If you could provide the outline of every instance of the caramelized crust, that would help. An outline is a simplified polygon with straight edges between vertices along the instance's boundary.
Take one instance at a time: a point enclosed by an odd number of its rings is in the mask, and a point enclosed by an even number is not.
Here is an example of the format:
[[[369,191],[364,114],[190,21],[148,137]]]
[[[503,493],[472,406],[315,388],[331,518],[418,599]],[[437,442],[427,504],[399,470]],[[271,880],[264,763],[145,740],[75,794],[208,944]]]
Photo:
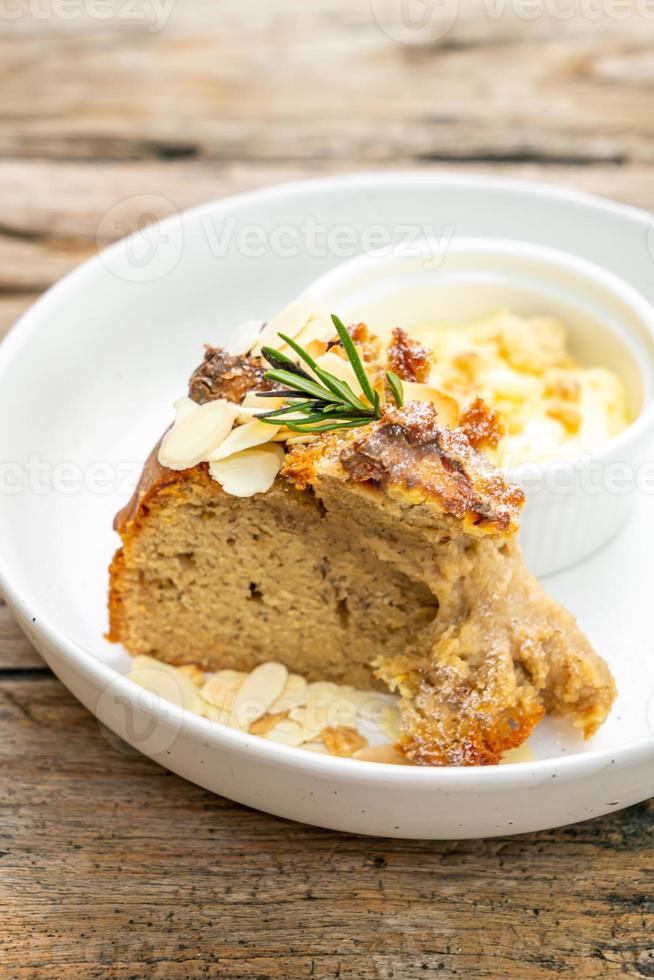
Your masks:
[[[480,533],[505,533],[517,530],[519,511],[525,501],[521,488],[510,483],[482,457],[475,453],[465,433],[439,427],[437,410],[430,404],[413,402],[401,409],[387,407],[381,420],[359,429],[324,437],[316,442],[296,449],[287,457],[283,473],[301,489],[312,483],[317,469],[328,459],[341,466],[351,480],[404,494],[416,501],[426,502],[443,513],[465,521],[469,531]]]
[[[355,343],[364,362],[375,367],[380,367],[381,349],[381,344],[377,336],[370,331],[366,324],[362,323],[357,323],[347,327],[349,333]],[[335,347],[343,348],[340,339],[336,338],[327,345],[327,349],[330,350]]]
[[[387,350],[387,359],[389,368],[393,371],[404,381],[423,383],[427,381],[430,371],[432,355],[428,349],[409,337],[407,333],[400,328],[395,328],[392,333],[392,341]]]
[[[222,348],[207,346],[202,364],[193,372],[189,384],[189,397],[199,404],[222,398],[239,404],[250,390],[266,390],[271,388],[270,383],[263,378],[266,369],[260,358],[232,355]]]
[[[475,449],[487,448],[496,448],[504,434],[504,429],[497,411],[490,408],[483,399],[477,398],[462,412],[459,422],[459,426],[467,437],[470,443]]]

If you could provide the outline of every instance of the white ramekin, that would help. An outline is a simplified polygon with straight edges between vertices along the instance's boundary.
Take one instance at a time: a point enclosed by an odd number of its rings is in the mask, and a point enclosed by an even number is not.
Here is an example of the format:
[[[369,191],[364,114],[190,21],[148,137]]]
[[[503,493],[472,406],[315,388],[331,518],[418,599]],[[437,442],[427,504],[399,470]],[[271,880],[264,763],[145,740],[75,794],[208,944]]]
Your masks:
[[[312,284],[308,291],[329,303],[341,317],[361,319],[383,334],[395,325],[410,329],[430,321],[464,323],[503,307],[519,314],[557,315],[566,324],[572,353],[582,365],[610,367],[618,373],[626,386],[633,422],[620,434],[595,451],[576,458],[522,466],[509,470],[509,476],[526,489],[527,501],[522,515],[521,542],[528,565],[540,576],[558,571],[591,555],[620,529],[630,514],[634,489],[654,482],[654,309],[635,289],[602,267],[561,251],[518,241],[486,238],[456,238],[448,241],[429,239],[416,241],[399,250],[363,255],[344,262]]]

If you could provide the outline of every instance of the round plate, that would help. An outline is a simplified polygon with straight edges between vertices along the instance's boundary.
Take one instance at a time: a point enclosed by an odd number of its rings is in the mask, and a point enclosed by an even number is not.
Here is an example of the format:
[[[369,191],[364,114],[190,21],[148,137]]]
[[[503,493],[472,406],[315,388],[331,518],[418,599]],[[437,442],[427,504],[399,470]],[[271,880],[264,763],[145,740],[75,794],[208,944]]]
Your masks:
[[[112,731],[171,770],[209,789],[271,813],[327,827],[368,834],[428,838],[477,837],[529,831],[580,820],[645,799],[654,793],[654,667],[649,592],[654,573],[652,507],[653,473],[642,473],[635,512],[628,527],[592,560],[546,582],[548,590],[571,609],[616,676],[620,695],[608,722],[593,740],[582,744],[566,725],[547,719],[530,742],[537,761],[477,769],[427,769],[354,762],[284,747],[188,716],[122,678],[128,655],[105,641],[107,565],[118,542],[110,523],[136,480],[143,459],[171,417],[171,402],[181,394],[205,342],[220,343],[239,321],[270,316],[334,264],[365,249],[419,237],[464,235],[514,238],[558,247],[605,265],[654,300],[654,273],[649,215],[597,199],[543,186],[483,178],[399,173],[301,182],[218,201],[178,216],[115,245],[59,283],[28,312],[0,349],[0,406],[5,423],[0,434],[3,504],[0,514],[0,585],[22,626],[64,684]]]

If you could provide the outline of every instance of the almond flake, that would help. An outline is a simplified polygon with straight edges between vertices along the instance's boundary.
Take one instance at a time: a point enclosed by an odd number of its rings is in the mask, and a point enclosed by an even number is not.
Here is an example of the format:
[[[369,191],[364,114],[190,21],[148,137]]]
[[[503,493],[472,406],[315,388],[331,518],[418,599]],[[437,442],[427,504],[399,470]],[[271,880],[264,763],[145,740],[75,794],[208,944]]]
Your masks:
[[[287,712],[274,713],[272,712],[267,712],[249,726],[249,734],[261,736],[266,734],[272,729],[276,727],[278,723],[287,717]]]
[[[382,716],[380,722],[380,726],[383,732],[388,738],[390,742],[395,743],[399,741],[402,733],[401,722],[401,715],[399,709],[393,705],[388,705],[387,710]]]
[[[284,460],[284,451],[279,445],[267,444],[253,449],[248,449],[218,461],[210,462],[209,467],[211,475],[223,488],[226,493],[239,497],[247,497],[266,492],[271,488]]]
[[[315,359],[326,353],[328,342],[338,337],[331,317],[313,316],[307,323],[296,338],[296,342]]]
[[[338,696],[339,686],[330,682],[314,682],[308,686],[306,703],[304,707],[294,708],[289,716],[303,726],[304,732],[304,740],[309,741],[317,738],[324,727],[329,724],[329,709]]]
[[[255,419],[257,414],[265,411],[269,412],[283,407],[283,398],[261,398],[257,392],[253,391],[248,391],[238,407],[239,413],[237,417],[238,424],[245,424]]]
[[[183,396],[173,403],[173,407],[176,413],[176,419],[179,421],[195,412],[199,407],[198,403],[194,402],[189,396]]]
[[[340,726],[336,727],[328,726],[321,731],[321,738],[330,754],[342,757],[351,757],[357,751],[365,748],[369,745],[367,741],[356,729],[346,726]]]
[[[355,395],[360,396],[362,393],[362,388],[349,361],[341,357],[332,351],[329,351],[315,360],[318,366],[332,374],[339,379],[348,383]]]
[[[259,354],[264,346],[269,346],[279,350],[286,346],[279,336],[280,333],[287,335],[293,339],[297,337],[310,320],[329,317],[329,311],[320,301],[308,294],[303,294],[288,305],[265,325],[254,348],[254,353]]]
[[[178,671],[188,677],[196,686],[201,687],[205,684],[206,679],[205,672],[196,665],[192,664],[184,665],[177,668]]]
[[[392,703],[388,697],[375,692],[364,692],[364,696],[359,700],[359,716],[364,724],[375,730],[385,732],[387,726],[392,727],[397,709],[396,705]]]
[[[327,721],[330,726],[339,727],[357,727],[358,707],[355,702],[339,691],[338,696],[332,701],[327,710]]]
[[[302,445],[309,444],[315,441],[319,437],[306,434],[296,434],[290,435],[291,430],[285,428],[274,437],[274,441],[284,441],[288,447],[292,447],[298,445]]]
[[[460,414],[460,407],[456,399],[440,389],[427,384],[404,381],[403,386],[405,403],[416,401],[432,404],[437,410],[440,422],[448,428],[456,428],[459,422]]]
[[[175,667],[146,656],[141,656],[134,658],[132,669],[127,675],[128,679],[166,700],[184,709],[200,715],[204,715],[204,703],[195,684]]]
[[[209,458],[209,462],[214,462],[248,449],[270,442],[280,427],[255,420],[243,424],[234,427],[218,448]]]
[[[280,696],[285,686],[288,674],[286,667],[279,663],[273,662],[267,662],[256,667],[249,675],[239,689],[233,704],[229,725],[246,732],[251,725],[265,714],[269,708]]]
[[[159,449],[158,458],[161,465],[174,470],[182,470],[192,467],[205,460],[215,451],[231,430],[238,412],[238,407],[222,398],[196,407],[195,410],[187,412],[185,408],[165,435]]]
[[[219,709],[231,711],[236,694],[248,675],[248,673],[229,669],[225,669],[214,673],[202,688],[200,693],[204,700],[209,704]]]
[[[396,746],[388,744],[383,745],[371,745],[354,752],[352,758],[361,761],[366,761],[380,763],[402,765],[414,765]]]
[[[303,731],[302,726],[288,718],[281,720],[281,721],[264,736],[268,740],[294,747],[300,746],[303,740]]]
[[[300,706],[305,703],[307,695],[308,686],[305,678],[298,674],[289,674],[283,690],[279,698],[270,707],[270,713],[288,712],[292,709]]]
[[[260,333],[264,325],[264,321],[252,319],[244,322],[237,327],[231,339],[225,346],[225,350],[230,354],[236,356],[243,356],[248,354],[256,344]]]

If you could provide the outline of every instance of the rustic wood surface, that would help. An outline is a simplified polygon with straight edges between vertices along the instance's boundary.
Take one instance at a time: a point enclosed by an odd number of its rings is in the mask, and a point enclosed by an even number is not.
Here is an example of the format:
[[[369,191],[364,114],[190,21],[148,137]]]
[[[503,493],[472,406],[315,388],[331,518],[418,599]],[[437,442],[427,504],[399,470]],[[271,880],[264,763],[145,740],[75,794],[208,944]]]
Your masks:
[[[54,281],[112,237],[106,215],[118,202],[137,221],[140,194],[158,194],[179,209],[212,197],[300,176],[396,166],[498,173],[567,184],[654,209],[654,12],[644,3],[492,3],[432,4],[425,29],[402,34],[395,0],[220,0],[47,2],[0,1],[0,335]],[[347,978],[626,976],[654,978],[654,800],[606,818],[553,832],[493,841],[434,843],[370,840],[298,826],[247,810],[186,783],[120,745],[60,686],[0,604],[0,978],[116,977]]]

